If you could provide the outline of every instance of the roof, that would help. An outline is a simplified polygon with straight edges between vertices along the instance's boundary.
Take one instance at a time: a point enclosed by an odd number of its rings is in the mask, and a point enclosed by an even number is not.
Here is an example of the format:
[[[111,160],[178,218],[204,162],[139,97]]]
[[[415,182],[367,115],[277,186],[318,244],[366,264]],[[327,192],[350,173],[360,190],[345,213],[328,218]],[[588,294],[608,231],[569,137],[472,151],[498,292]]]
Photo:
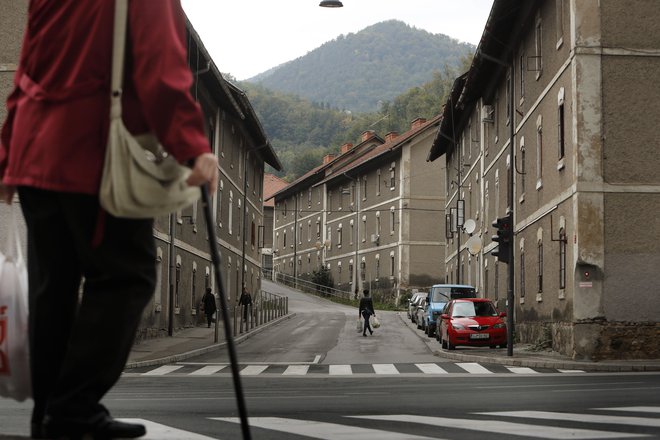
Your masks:
[[[369,151],[355,160],[347,163],[328,174],[325,179],[316,184],[319,185],[331,181],[344,175],[344,174],[357,169],[366,164],[396,151],[419,134],[432,126],[441,123],[442,115],[437,116],[402,134]]]
[[[286,181],[274,175],[269,173],[265,173],[263,183],[263,190],[264,206],[274,207],[274,201],[271,196],[278,191],[289,185]]]
[[[283,167],[271,145],[262,125],[244,91],[239,88],[224,78],[206,49],[199,35],[186,16],[186,27],[204,59],[208,61],[208,67],[198,72],[198,80],[204,82],[213,98],[225,109],[240,119],[244,121],[254,139],[256,147],[247,151],[256,151],[259,156],[276,170],[281,171]]]
[[[460,132],[480,96],[489,99],[493,92],[493,83],[503,75],[511,63],[512,44],[523,30],[522,25],[539,6],[539,2],[522,2],[518,0],[494,0],[489,16],[469,70],[456,79],[443,111],[444,118],[428,155],[427,161],[433,161],[444,154],[455,145],[454,133]]]

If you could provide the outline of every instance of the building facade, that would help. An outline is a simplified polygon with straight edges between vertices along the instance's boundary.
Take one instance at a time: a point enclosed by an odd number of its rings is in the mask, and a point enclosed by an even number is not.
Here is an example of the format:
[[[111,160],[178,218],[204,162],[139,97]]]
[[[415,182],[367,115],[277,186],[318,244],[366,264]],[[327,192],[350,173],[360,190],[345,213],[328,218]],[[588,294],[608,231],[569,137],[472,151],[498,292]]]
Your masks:
[[[444,228],[437,224],[437,215],[444,217],[444,189],[430,183],[444,179],[444,170],[427,163],[425,159],[441,118],[437,117],[429,121],[416,119],[408,132],[402,134],[390,133],[383,139],[370,132],[365,132],[357,145],[345,144],[337,157],[326,156],[323,163],[275,195],[274,266],[276,271],[300,278],[309,278],[320,266],[329,269],[335,286],[351,297],[368,288],[379,300],[396,302],[401,294],[414,288],[423,288],[445,280],[444,255]]]
[[[660,115],[658,100],[645,98],[660,96],[660,87],[654,77],[660,69],[660,39],[657,32],[638,32],[638,28],[658,30],[660,11],[653,2],[601,0],[549,0],[530,2],[495,0],[485,31],[469,71],[457,79],[445,109],[443,123],[428,156],[431,161],[443,156],[447,169],[447,210],[456,209],[459,225],[468,219],[475,221],[448,231],[446,262],[450,281],[475,283],[483,294],[505,307],[508,287],[508,267],[491,254],[498,246],[490,238],[496,232],[491,223],[509,213],[513,214],[513,290],[516,336],[523,342],[547,344],[557,351],[579,359],[630,358],[654,358],[660,355],[657,339],[660,329],[660,288],[653,275],[660,264],[659,220],[652,214],[660,205],[660,181],[655,171],[660,162],[654,124]]]
[[[263,191],[264,196],[263,209],[263,230],[262,234],[263,240],[263,245],[261,250],[262,260],[262,272],[266,276],[272,276],[273,264],[273,245],[275,210],[275,204],[272,196],[277,192],[287,186],[289,183],[270,173],[264,174]]]
[[[258,233],[263,223],[263,179],[265,163],[279,170],[281,166],[248,99],[242,91],[223,78],[191,24],[186,21],[189,63],[194,77],[192,92],[202,109],[209,141],[220,162],[219,187],[211,202],[215,225],[214,239],[218,242],[222,259],[222,276],[225,293],[230,305],[236,304],[243,284],[258,299],[261,275],[261,258]],[[137,338],[154,337],[180,328],[194,326],[203,320],[199,308],[206,287],[211,287],[215,293],[219,292],[210,255],[208,236],[201,200],[192,206],[172,215],[155,219],[154,228],[157,250],[157,284],[152,300],[145,310]],[[0,19],[2,42],[0,46],[0,94],[5,98],[13,88],[13,77],[18,62],[22,35],[26,20],[27,3],[7,0],[0,0],[3,13]],[[0,225],[7,225],[8,208],[0,203]],[[0,120],[5,120],[6,110],[4,104],[0,108]],[[7,232],[0,226],[0,236]]]

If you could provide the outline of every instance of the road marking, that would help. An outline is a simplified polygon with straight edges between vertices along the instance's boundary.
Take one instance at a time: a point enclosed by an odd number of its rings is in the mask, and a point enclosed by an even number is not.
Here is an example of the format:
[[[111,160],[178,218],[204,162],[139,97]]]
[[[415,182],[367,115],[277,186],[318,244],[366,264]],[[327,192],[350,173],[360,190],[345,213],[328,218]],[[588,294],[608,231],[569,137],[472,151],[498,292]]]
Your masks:
[[[189,375],[195,375],[193,376],[202,375],[210,375],[215,373],[225,368],[227,366],[225,365],[211,365],[209,366],[205,366],[195,371],[190,373]]]
[[[580,422],[606,424],[613,424],[639,426],[654,427],[660,427],[660,419],[637,417],[602,415],[580,414],[573,414],[556,412],[534,411],[505,411],[503,412],[493,412],[479,413],[477,414],[500,417],[502,416],[509,417],[531,418],[535,419],[571,421]]]
[[[399,372],[394,365],[395,364],[372,364],[373,369],[376,374],[384,374],[393,375],[400,374]]]
[[[260,374],[268,368],[268,366],[266,365],[248,365],[240,371],[240,375],[251,376]]]
[[[332,375],[353,375],[352,370],[350,365],[330,365],[329,368],[329,374]]]
[[[271,417],[251,417],[249,420],[251,426],[293,434],[317,439],[330,440],[371,440],[375,439],[382,440],[439,440],[438,438],[434,438],[373,429],[338,424],[313,421]],[[239,423],[241,419],[235,418],[211,418],[211,420],[215,420],[233,423]]]
[[[137,423],[145,425],[147,432],[146,436],[140,438],[144,440],[218,440],[214,438],[179,429],[142,419],[122,419],[119,420],[130,423]]]
[[[506,368],[513,373],[518,374],[539,374],[538,372],[530,368],[526,367],[511,367],[505,366],[505,368]]]
[[[435,417],[416,415],[387,415],[379,416],[347,416],[354,418],[387,421],[395,421],[411,423],[420,423],[428,425],[493,433],[522,436],[528,438],[533,437],[557,440],[563,440],[568,438],[585,440],[590,439],[621,438],[647,437],[643,434],[638,434],[592,430],[572,428],[565,428],[549,426],[539,426],[527,424],[506,422],[497,420],[481,420]]]
[[[492,372],[484,367],[477,363],[457,363],[456,365],[462,368],[468,372],[472,374],[493,374]]]
[[[584,370],[574,369],[558,369],[557,371],[561,373],[582,373],[586,372]]]
[[[312,363],[314,364],[318,364],[320,361],[322,356],[320,355],[316,355]]]
[[[304,375],[308,373],[309,367],[308,365],[291,365],[281,374],[286,375]]]
[[[165,375],[173,372],[182,368],[183,368],[183,365],[165,365],[160,367],[149,371],[141,374],[144,376],[152,376]]]
[[[415,364],[416,367],[420,369],[423,373],[428,374],[447,374],[447,371],[446,371],[439,366],[435,364],[431,363],[422,363],[418,364]]]

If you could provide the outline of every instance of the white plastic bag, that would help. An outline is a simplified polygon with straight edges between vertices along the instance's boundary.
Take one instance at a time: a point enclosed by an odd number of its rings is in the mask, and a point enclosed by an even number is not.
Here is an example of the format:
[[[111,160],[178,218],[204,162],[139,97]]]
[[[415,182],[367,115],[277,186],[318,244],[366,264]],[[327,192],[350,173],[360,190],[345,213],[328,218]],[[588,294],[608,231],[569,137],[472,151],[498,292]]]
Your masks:
[[[7,230],[7,240],[5,248],[0,250],[0,396],[22,401],[31,396],[31,387],[28,342],[28,283],[26,266],[22,254],[16,220],[16,208],[14,204],[11,208],[10,219]]]
[[[370,323],[371,327],[375,329],[380,327],[381,326],[380,322],[375,315],[372,315],[371,317],[371,321]]]

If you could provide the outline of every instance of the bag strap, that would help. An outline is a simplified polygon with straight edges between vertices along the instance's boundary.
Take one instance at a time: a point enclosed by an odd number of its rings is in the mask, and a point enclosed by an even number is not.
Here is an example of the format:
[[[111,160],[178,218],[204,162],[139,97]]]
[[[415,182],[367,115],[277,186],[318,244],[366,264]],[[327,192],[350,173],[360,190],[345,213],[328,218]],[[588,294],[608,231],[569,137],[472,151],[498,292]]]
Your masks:
[[[16,203],[14,203],[8,207],[10,212],[9,218],[4,253],[5,256],[8,260],[16,262],[23,260],[20,236],[18,228],[17,211]]]
[[[112,64],[111,89],[111,101],[110,120],[114,119],[121,118],[122,111],[121,104],[125,50],[128,12],[127,0],[115,0],[114,32],[113,39]]]

